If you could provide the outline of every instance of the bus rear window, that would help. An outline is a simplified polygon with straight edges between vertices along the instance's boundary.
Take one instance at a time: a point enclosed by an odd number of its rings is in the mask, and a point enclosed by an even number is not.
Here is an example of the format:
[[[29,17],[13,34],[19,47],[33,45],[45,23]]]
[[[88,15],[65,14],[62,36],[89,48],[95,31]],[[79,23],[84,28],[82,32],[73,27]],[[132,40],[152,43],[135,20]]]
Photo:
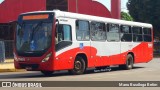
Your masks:
[[[136,42],[142,42],[143,41],[142,32],[142,27],[134,27],[136,26],[132,27],[133,33],[133,41]]]
[[[143,28],[143,36],[144,42],[152,42],[152,36],[151,29],[149,28]]]

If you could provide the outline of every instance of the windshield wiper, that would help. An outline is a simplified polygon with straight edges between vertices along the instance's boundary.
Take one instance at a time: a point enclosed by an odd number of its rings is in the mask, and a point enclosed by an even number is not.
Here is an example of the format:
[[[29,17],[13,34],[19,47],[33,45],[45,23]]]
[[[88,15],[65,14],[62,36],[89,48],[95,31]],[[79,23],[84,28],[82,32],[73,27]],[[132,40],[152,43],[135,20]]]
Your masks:
[[[24,22],[21,24],[17,22],[17,26],[21,27],[19,28],[21,29],[17,28],[17,34],[20,35],[22,34],[19,32],[23,31]]]
[[[34,35],[39,29],[38,30],[39,26],[43,23],[42,21],[38,23],[35,27],[35,28],[32,29],[33,33],[32,31],[31,38],[31,42],[33,39]]]

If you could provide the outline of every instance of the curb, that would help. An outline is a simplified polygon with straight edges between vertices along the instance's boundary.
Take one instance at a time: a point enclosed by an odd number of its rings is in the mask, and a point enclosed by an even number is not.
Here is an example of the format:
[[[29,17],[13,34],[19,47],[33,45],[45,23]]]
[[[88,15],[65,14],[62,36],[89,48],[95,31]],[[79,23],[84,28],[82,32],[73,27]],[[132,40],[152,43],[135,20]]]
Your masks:
[[[0,73],[7,72],[23,72],[27,70],[19,69],[0,69]]]
[[[17,72],[26,71],[23,69],[15,69],[14,64],[14,62],[3,62],[5,63],[0,63],[0,73],[7,72]]]

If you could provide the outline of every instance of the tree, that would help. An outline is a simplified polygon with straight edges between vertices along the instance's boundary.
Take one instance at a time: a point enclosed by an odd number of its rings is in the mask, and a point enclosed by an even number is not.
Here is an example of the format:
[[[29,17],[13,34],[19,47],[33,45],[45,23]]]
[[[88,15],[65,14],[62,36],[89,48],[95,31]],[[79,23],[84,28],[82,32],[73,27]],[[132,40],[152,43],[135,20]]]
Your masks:
[[[124,20],[129,21],[133,21],[133,19],[129,14],[125,12],[121,12],[121,19]]]
[[[160,35],[160,24],[159,26],[160,20],[160,16],[159,18],[160,14],[160,10],[159,12],[160,8],[160,0],[129,0],[127,4],[127,7],[129,11],[129,13],[133,18],[134,20],[140,22],[151,23],[153,25],[154,29],[154,33],[156,36]]]

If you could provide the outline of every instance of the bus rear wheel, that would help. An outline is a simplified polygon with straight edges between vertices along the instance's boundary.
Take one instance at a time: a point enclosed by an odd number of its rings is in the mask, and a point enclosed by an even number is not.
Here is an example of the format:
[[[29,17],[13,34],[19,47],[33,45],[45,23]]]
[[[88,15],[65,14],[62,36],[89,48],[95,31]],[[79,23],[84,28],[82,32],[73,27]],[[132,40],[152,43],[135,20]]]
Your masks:
[[[46,76],[51,76],[53,73],[53,71],[41,71],[42,74]]]
[[[118,66],[122,69],[128,70],[133,69],[134,60],[132,55],[130,54],[128,54],[126,60],[126,64],[124,65],[120,65]]]
[[[79,56],[77,56],[74,63],[74,68],[71,70],[69,70],[69,74],[70,73],[74,75],[80,75],[84,73],[86,69],[86,64],[83,58]]]

